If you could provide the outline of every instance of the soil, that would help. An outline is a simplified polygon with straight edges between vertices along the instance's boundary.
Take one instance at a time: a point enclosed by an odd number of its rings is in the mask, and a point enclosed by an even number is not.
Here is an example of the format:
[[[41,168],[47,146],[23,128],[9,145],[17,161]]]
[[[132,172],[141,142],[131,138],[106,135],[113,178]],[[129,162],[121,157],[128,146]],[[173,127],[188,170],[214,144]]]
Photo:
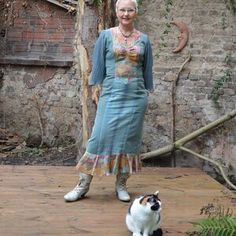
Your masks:
[[[77,160],[78,146],[74,143],[67,144],[66,148],[62,146],[49,148],[47,147],[39,147],[38,143],[27,142],[22,142],[17,135],[8,131],[4,129],[0,129],[0,164],[3,165],[54,165],[75,166]]]
[[[17,135],[6,130],[0,128],[0,165],[42,165],[75,166],[77,162],[78,151],[78,145],[75,144],[75,140],[70,140],[66,142],[57,147],[41,147],[41,138],[37,136],[33,136],[29,137],[24,141],[20,141],[20,139]],[[171,157],[158,158],[158,164],[155,159],[151,159],[147,161],[143,161],[143,166],[148,166],[171,167]]]
[[[55,165],[62,166],[75,166],[77,161],[77,149],[76,147],[68,148],[50,148],[45,149],[29,148],[27,147],[19,151],[14,150],[4,155],[0,153],[0,164],[3,165],[48,165],[57,166]]]

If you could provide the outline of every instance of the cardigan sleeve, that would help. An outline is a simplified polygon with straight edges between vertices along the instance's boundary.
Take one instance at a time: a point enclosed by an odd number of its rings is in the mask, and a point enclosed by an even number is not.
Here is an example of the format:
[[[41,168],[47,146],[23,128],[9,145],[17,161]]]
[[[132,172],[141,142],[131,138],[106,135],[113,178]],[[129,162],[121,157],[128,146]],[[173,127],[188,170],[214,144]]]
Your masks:
[[[105,74],[105,33],[106,32],[102,31],[99,36],[95,44],[92,57],[92,71],[90,75],[89,84],[90,85],[95,85],[102,84]]]
[[[143,72],[144,78],[145,88],[151,92],[153,91],[153,73],[152,69],[153,65],[153,58],[151,44],[148,37],[147,38],[146,44],[145,46],[144,59],[144,63]]]

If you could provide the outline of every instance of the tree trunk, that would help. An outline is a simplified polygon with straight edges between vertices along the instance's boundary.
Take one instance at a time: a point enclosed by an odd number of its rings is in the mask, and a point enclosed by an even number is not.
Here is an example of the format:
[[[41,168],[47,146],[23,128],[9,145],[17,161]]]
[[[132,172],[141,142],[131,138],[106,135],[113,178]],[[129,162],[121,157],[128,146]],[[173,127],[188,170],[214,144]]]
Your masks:
[[[76,57],[75,61],[80,75],[81,82],[81,86],[80,90],[81,92],[82,114],[82,131],[81,137],[78,137],[81,142],[79,142],[79,154],[83,154],[85,146],[87,141],[90,136],[92,128],[96,110],[96,106],[92,103],[92,89],[88,84],[92,66],[91,63],[92,52],[94,47],[95,42],[98,36],[99,31],[105,28],[111,27],[115,23],[114,16],[114,1],[104,0],[102,4],[98,6],[93,3],[93,0],[78,0],[77,17],[77,32],[75,45],[76,49]]]
[[[98,35],[98,10],[92,3],[92,1],[78,0],[77,17],[77,25],[76,23],[77,30],[75,46],[76,48],[76,57],[75,59],[78,72],[79,71],[81,83],[80,91],[81,93],[82,115],[82,128],[81,137],[77,138],[82,142],[79,142],[79,152],[81,155],[84,151],[84,148],[90,134],[93,121],[94,117],[94,111],[95,109],[92,103],[91,96],[91,89],[88,85],[89,76],[91,71],[91,58],[92,50],[95,41]]]

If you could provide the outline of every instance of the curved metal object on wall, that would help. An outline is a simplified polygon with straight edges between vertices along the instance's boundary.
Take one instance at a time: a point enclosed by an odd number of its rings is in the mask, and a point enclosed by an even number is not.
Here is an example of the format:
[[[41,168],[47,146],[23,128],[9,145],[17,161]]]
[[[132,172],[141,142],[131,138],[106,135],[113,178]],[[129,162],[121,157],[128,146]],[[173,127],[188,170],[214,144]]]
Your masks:
[[[173,48],[173,52],[176,53],[180,52],[186,45],[188,41],[189,36],[189,32],[188,29],[187,24],[181,21],[175,20],[171,21],[170,23],[174,25],[179,29],[180,33],[179,37],[178,35],[179,40],[179,44],[178,45],[174,50]]]

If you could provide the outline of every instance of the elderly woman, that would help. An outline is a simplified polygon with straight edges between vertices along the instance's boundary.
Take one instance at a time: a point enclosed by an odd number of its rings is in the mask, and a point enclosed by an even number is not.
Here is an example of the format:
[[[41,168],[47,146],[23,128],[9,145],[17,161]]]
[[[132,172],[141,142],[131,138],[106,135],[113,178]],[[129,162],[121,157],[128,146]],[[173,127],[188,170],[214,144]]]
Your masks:
[[[126,202],[130,201],[130,197],[127,191],[126,182],[131,173],[139,171],[142,165],[139,157],[142,135],[144,117],[147,106],[148,91],[153,91],[152,64],[153,62],[150,42],[147,36],[134,28],[134,20],[138,11],[137,0],[118,0],[116,3],[116,13],[119,23],[117,27],[108,29],[101,32],[95,46],[92,59],[93,65],[90,81],[90,85],[100,85],[102,89],[99,99],[95,121],[91,136],[88,141],[85,154],[80,159],[76,167],[80,174],[80,180],[74,189],[64,196],[65,201],[75,201],[83,198],[88,191],[92,179],[94,175],[106,175],[115,174],[116,178],[115,189],[118,199]]]

